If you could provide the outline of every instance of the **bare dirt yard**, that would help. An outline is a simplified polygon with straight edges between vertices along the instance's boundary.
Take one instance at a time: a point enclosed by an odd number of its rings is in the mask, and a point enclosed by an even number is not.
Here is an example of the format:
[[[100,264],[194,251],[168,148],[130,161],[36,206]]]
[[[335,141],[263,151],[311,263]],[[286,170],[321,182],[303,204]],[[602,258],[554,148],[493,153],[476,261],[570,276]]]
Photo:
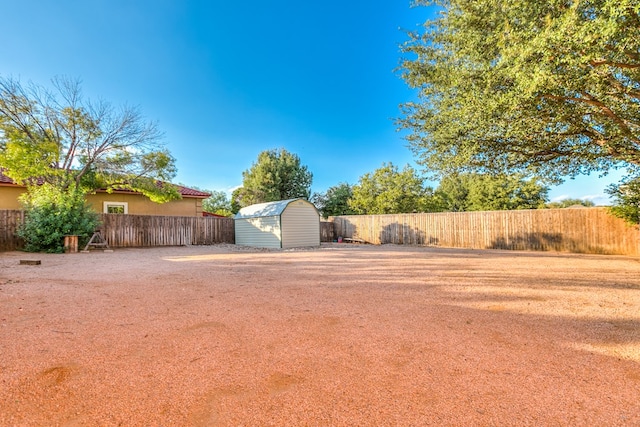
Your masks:
[[[342,426],[505,425],[532,426],[639,426],[640,422],[640,259],[628,257],[546,253],[440,249],[413,247],[330,244],[315,249],[271,250],[244,249],[230,245],[147,249],[117,249],[112,253],[50,255],[0,252],[0,426]],[[19,265],[21,259],[41,259],[41,265]]]

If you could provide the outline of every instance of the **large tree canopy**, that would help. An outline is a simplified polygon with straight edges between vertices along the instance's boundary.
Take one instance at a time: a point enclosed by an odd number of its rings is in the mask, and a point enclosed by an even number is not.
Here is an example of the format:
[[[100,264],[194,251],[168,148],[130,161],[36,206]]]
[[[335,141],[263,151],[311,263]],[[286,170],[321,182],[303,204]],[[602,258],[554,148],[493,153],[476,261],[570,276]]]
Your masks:
[[[466,173],[448,175],[442,179],[436,190],[436,194],[442,211],[479,211],[502,210],[534,209],[543,208],[547,199],[548,188],[539,179],[533,178],[528,179],[520,175],[496,175]]]
[[[349,201],[353,195],[353,187],[347,183],[339,183],[338,185],[330,187],[325,193],[317,193],[312,196],[312,201],[325,219],[330,216],[347,215],[351,215],[356,213],[349,205]]]
[[[202,207],[203,211],[215,214],[226,216],[232,216],[231,204],[225,192],[217,190],[207,191],[212,195],[208,198],[202,201]]]
[[[243,172],[243,182],[242,187],[235,190],[232,195],[232,207],[235,212],[240,208],[254,204],[296,198],[309,199],[313,175],[306,166],[302,165],[299,157],[283,148],[279,150],[268,150],[260,153],[257,160],[250,169]]]
[[[433,211],[435,206],[431,187],[425,186],[424,178],[419,177],[414,168],[406,165],[401,172],[393,163],[388,163],[371,173],[367,173],[360,178],[359,183],[352,187],[352,195],[348,202],[349,207],[357,214],[384,214],[403,213],[424,212]]]
[[[566,175],[571,176],[596,170],[604,172],[613,167],[624,166],[636,169],[640,166],[640,2],[633,0],[416,0],[416,4],[435,6],[440,13],[439,18],[426,22],[423,33],[413,33],[404,47],[403,77],[411,87],[419,89],[419,100],[404,105],[404,115],[399,124],[410,131],[409,143],[422,164],[441,173],[464,170],[475,172],[517,170],[545,172],[550,176]]]
[[[3,173],[16,181],[27,184],[50,185],[64,193],[91,192],[97,189],[128,189],[141,192],[158,203],[180,197],[174,185],[167,184],[174,176],[176,171],[173,158],[160,142],[161,135],[155,124],[145,122],[137,109],[127,107],[116,109],[106,102],[91,103],[83,98],[79,81],[65,78],[53,79],[54,92],[34,84],[24,86],[16,79],[0,77],[0,165],[3,169]],[[160,185],[158,181],[166,182]]]

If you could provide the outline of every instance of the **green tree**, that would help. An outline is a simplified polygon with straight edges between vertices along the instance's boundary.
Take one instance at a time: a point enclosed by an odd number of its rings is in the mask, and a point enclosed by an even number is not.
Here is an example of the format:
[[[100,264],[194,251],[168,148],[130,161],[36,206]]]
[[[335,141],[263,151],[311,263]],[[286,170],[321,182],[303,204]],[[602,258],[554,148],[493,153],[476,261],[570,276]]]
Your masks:
[[[608,209],[615,216],[623,219],[631,224],[636,224],[640,223],[640,177],[633,177],[625,180],[620,184],[612,184],[605,190],[612,198],[613,205]]]
[[[48,185],[34,187],[31,192],[25,194],[23,201],[26,212],[26,220],[18,231],[18,235],[25,240],[25,250],[31,252],[41,252],[60,253],[64,251],[64,235],[78,235],[80,244],[85,244],[97,227],[99,220],[97,213],[87,205],[84,192],[78,191],[64,191],[56,187]]]
[[[597,170],[603,172],[619,166],[637,169],[640,164],[640,3],[636,0],[416,0],[416,4],[433,6],[440,16],[425,23],[424,31],[411,33],[403,48],[406,58],[402,65],[402,76],[409,86],[419,89],[419,100],[405,104],[399,124],[410,131],[409,142],[420,163],[444,175],[453,171],[537,172],[549,177],[572,176]]]
[[[79,81],[65,78],[53,79],[54,92],[34,84],[25,87],[18,80],[0,77],[0,165],[5,175],[27,186],[27,191],[21,200],[27,211],[26,221],[19,232],[26,242],[26,250],[62,251],[63,235],[72,234],[84,237],[95,229],[97,217],[91,213],[85,202],[85,195],[100,189],[112,190],[125,189],[138,191],[158,203],[181,197],[175,186],[167,183],[175,174],[174,160],[159,142],[160,134],[155,124],[145,123],[137,110],[127,107],[117,110],[105,102],[92,103],[83,99]]]
[[[88,193],[100,189],[127,189],[141,192],[158,203],[181,197],[175,186],[165,183],[159,186],[158,181],[168,182],[176,175],[174,160],[160,142],[161,135],[155,124],[145,122],[137,109],[127,107],[116,109],[106,102],[91,103],[83,98],[79,81],[66,78],[53,79],[54,92],[34,84],[25,87],[18,80],[0,77],[0,166],[4,168],[3,173],[17,182],[26,184],[29,192],[36,186],[52,186],[71,195],[78,191]]]
[[[442,179],[436,190],[436,194],[440,203],[441,210],[450,211],[477,211],[500,210],[535,209],[544,207],[547,199],[548,188],[534,178],[526,179],[520,175],[496,175],[465,173],[448,175]]]
[[[203,201],[202,205],[203,211],[219,215],[228,216],[232,216],[231,204],[225,192],[221,191],[213,190],[215,191],[207,191],[212,195]]]
[[[312,197],[312,201],[316,206],[324,218],[328,218],[329,216],[350,215],[357,213],[349,206],[349,201],[353,194],[352,186],[346,183],[341,183],[332,187],[331,187],[324,193],[317,193]]]
[[[401,172],[391,163],[385,163],[371,174],[367,173],[360,178],[359,183],[352,187],[352,196],[348,202],[350,208],[357,214],[384,214],[432,211],[435,205],[431,188],[425,186],[424,179],[418,176],[415,170],[407,164]]]
[[[469,174],[453,174],[445,176],[441,179],[439,184],[435,191],[435,196],[438,202],[439,211],[458,212],[468,211],[468,204],[470,181]]]
[[[232,207],[241,208],[252,204],[297,198],[309,199],[312,180],[312,174],[306,166],[302,165],[299,157],[282,148],[278,150],[271,150],[260,152],[257,161],[250,169],[243,172],[243,186],[232,193]]]
[[[586,207],[591,207],[596,206],[594,202],[589,200],[574,198],[568,198],[557,201],[546,203],[546,208],[566,208],[578,205]]]
[[[238,212],[243,206],[244,205],[241,205],[244,194],[243,188],[241,187],[240,187],[233,190],[231,200],[231,212],[234,214]]]

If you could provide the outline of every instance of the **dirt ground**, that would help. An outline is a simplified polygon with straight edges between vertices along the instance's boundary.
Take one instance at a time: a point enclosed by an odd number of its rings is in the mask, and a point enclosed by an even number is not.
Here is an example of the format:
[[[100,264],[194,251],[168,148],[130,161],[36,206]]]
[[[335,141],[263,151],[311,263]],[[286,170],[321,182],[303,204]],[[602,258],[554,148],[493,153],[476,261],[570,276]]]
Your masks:
[[[318,249],[256,250],[227,245],[149,249],[117,249],[112,253],[51,255],[0,252],[0,426],[422,426],[426,425],[613,426],[640,426],[640,259],[628,257],[341,244],[327,244]],[[41,260],[41,266],[19,265],[22,259]]]

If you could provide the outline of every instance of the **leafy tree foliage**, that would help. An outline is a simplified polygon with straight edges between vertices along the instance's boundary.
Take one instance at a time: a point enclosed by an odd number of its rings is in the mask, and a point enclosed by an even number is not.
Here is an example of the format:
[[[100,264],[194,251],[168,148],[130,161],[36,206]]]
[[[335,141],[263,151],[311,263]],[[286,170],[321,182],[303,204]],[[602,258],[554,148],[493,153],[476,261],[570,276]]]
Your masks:
[[[636,224],[640,223],[640,177],[633,177],[624,181],[618,185],[613,184],[608,187],[606,191],[613,199],[613,205],[609,208],[611,213],[615,216],[623,219],[631,224]]]
[[[87,194],[99,188],[108,190],[119,189],[128,189],[140,192],[158,203],[180,197],[176,188],[169,184],[158,185],[158,181],[168,182],[174,177],[176,170],[173,157],[159,143],[161,135],[154,123],[145,123],[137,109],[127,107],[116,109],[106,102],[91,103],[83,98],[79,81],[65,78],[53,79],[54,92],[34,84],[25,87],[18,80],[0,77],[0,166],[4,168],[3,173],[18,182],[25,183],[31,192],[31,187],[43,185],[54,187],[64,192],[69,192],[71,201],[78,190]]]
[[[348,203],[350,208],[357,214],[381,214],[406,213],[432,211],[435,207],[432,190],[424,185],[424,179],[418,176],[415,170],[408,165],[401,171],[391,163],[386,163],[371,174],[367,173],[361,177],[358,184],[354,185],[352,190],[353,194]]]
[[[223,191],[215,191],[208,191],[211,195],[208,199],[203,200],[202,207],[205,212],[213,213],[219,215],[228,216],[232,216],[231,205],[226,193]]]
[[[549,189],[534,178],[526,179],[521,175],[497,175],[464,173],[449,175],[443,178],[436,190],[436,196],[439,202],[440,210],[447,211],[477,211],[500,210],[535,209],[544,207]]]
[[[254,204],[296,198],[309,199],[312,180],[312,174],[306,166],[302,165],[299,157],[283,148],[279,150],[271,150],[260,152],[257,161],[249,170],[243,172],[243,186],[232,193],[232,207],[236,213],[239,208]]]
[[[580,205],[578,206],[591,207],[596,206],[593,201],[581,199],[573,198],[567,198],[559,201],[551,202],[547,203],[546,206],[548,208],[565,208]]]
[[[637,170],[640,163],[640,3],[636,0],[415,0],[418,5],[434,6],[441,12],[438,18],[426,22],[423,32],[411,34],[403,49],[407,57],[402,66],[403,78],[411,87],[419,89],[419,101],[405,104],[400,126],[412,131],[408,141],[422,164],[443,174],[453,171],[536,171],[550,177],[571,176],[596,170],[605,172],[613,167],[622,166]]]
[[[243,206],[241,203],[243,197],[244,191],[242,187],[240,187],[235,189],[232,193],[231,202],[231,212],[234,214],[238,212]]]
[[[78,191],[65,191],[53,186],[39,186],[24,194],[22,201],[26,208],[26,220],[19,230],[18,235],[25,240],[25,250],[32,252],[43,252],[60,253],[64,251],[64,235],[78,235],[80,243],[86,242],[95,230],[99,222],[98,215],[86,204],[84,192]]]
[[[62,78],[53,79],[54,92],[34,84],[25,87],[18,80],[0,77],[0,165],[5,175],[27,186],[27,191],[22,200],[27,212],[26,220],[20,232],[26,243],[26,249],[32,251],[62,252],[64,235],[78,235],[82,238],[93,232],[99,219],[85,204],[85,195],[99,189],[128,189],[141,192],[157,203],[181,197],[174,185],[159,182],[169,181],[175,174],[174,158],[159,144],[160,133],[155,125],[144,123],[138,110],[130,108],[115,109],[106,102],[91,103],[83,99],[79,81]]]
[[[350,206],[349,201],[353,194],[352,186],[346,183],[341,183],[332,187],[331,187],[324,193],[317,193],[312,197],[312,201],[325,219],[330,216],[347,215],[357,214]]]

